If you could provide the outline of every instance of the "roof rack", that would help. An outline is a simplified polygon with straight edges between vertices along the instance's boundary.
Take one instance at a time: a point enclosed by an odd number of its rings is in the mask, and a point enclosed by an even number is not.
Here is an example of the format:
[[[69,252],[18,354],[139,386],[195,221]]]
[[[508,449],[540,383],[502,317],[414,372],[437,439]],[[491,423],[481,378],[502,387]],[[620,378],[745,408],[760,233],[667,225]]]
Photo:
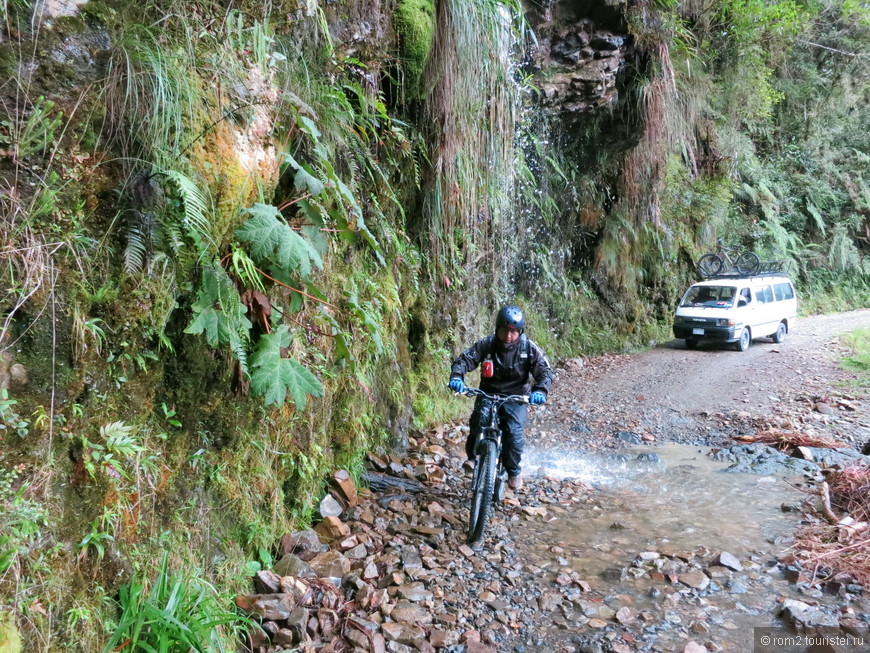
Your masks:
[[[777,260],[773,261],[761,261],[758,269],[751,274],[740,273],[733,269],[713,275],[698,274],[704,279],[748,279],[767,276],[778,275],[788,276],[788,274],[784,269],[786,266],[786,261],[782,260]]]
[[[703,280],[730,280],[762,278],[772,276],[790,276],[783,272],[760,272],[752,274],[742,274],[734,272],[735,273],[722,273],[714,275],[705,276],[701,275]]]

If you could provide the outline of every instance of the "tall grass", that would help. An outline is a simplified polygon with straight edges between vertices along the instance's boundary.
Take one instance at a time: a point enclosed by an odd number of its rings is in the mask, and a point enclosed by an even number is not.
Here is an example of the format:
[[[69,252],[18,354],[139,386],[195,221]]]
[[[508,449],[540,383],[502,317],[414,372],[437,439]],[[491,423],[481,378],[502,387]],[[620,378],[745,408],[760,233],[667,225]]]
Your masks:
[[[168,554],[164,554],[156,578],[150,583],[138,576],[121,588],[118,603],[121,614],[114,634],[103,649],[103,653],[122,650],[134,653],[186,653],[193,651],[204,653],[222,653],[238,650],[240,634],[248,627],[254,627],[251,621],[228,609],[213,586],[203,579],[184,572],[174,572],[169,569]]]
[[[870,329],[866,328],[861,328],[848,335],[845,339],[846,344],[852,349],[852,353],[844,359],[842,363],[845,368],[854,371],[857,377],[857,384],[862,388],[870,389]]]

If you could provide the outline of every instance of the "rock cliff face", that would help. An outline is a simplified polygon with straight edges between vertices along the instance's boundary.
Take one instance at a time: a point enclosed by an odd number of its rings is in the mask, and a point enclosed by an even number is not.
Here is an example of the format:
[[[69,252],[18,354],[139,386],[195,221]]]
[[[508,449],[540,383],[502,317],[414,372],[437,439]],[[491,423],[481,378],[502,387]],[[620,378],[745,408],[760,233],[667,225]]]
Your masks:
[[[599,112],[613,107],[620,98],[619,86],[620,74],[635,54],[633,39],[629,34],[623,14],[615,7],[603,6],[603,3],[581,2],[574,0],[555,0],[544,3],[527,15],[539,41],[532,51],[532,65],[536,73],[536,84],[540,90],[539,100],[544,109],[561,115],[563,119]]]

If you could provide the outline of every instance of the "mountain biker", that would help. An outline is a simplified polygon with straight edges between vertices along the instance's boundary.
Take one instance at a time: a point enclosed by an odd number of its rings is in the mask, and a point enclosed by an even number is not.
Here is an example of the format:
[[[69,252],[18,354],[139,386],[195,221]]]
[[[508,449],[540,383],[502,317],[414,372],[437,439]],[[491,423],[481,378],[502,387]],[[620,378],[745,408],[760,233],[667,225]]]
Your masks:
[[[482,364],[480,389],[490,394],[511,395],[525,395],[530,393],[529,404],[539,405],[545,402],[553,380],[553,373],[548,359],[542,349],[524,334],[525,320],[523,311],[515,305],[508,305],[501,308],[497,315],[495,333],[480,340],[463,352],[452,364],[449,388],[456,392],[464,392],[464,375]],[[515,490],[522,488],[521,461],[524,445],[524,430],[527,418],[527,404],[506,403],[499,409],[499,425],[502,431],[502,463],[508,474],[508,486]],[[471,466],[475,458],[474,446],[482,427],[490,422],[491,402],[483,397],[477,397],[470,421],[471,431],[466,443],[466,453]]]

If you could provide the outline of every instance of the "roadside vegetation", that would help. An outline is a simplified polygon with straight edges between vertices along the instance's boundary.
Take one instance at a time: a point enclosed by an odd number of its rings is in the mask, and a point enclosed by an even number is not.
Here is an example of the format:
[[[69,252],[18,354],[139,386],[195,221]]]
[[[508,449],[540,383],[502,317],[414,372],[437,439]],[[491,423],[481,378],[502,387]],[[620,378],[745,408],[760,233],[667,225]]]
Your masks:
[[[843,364],[845,368],[853,371],[857,374],[856,384],[865,389],[870,389],[870,329],[864,328],[857,330],[850,334],[845,340],[847,344],[852,350],[851,354],[844,359]]]

